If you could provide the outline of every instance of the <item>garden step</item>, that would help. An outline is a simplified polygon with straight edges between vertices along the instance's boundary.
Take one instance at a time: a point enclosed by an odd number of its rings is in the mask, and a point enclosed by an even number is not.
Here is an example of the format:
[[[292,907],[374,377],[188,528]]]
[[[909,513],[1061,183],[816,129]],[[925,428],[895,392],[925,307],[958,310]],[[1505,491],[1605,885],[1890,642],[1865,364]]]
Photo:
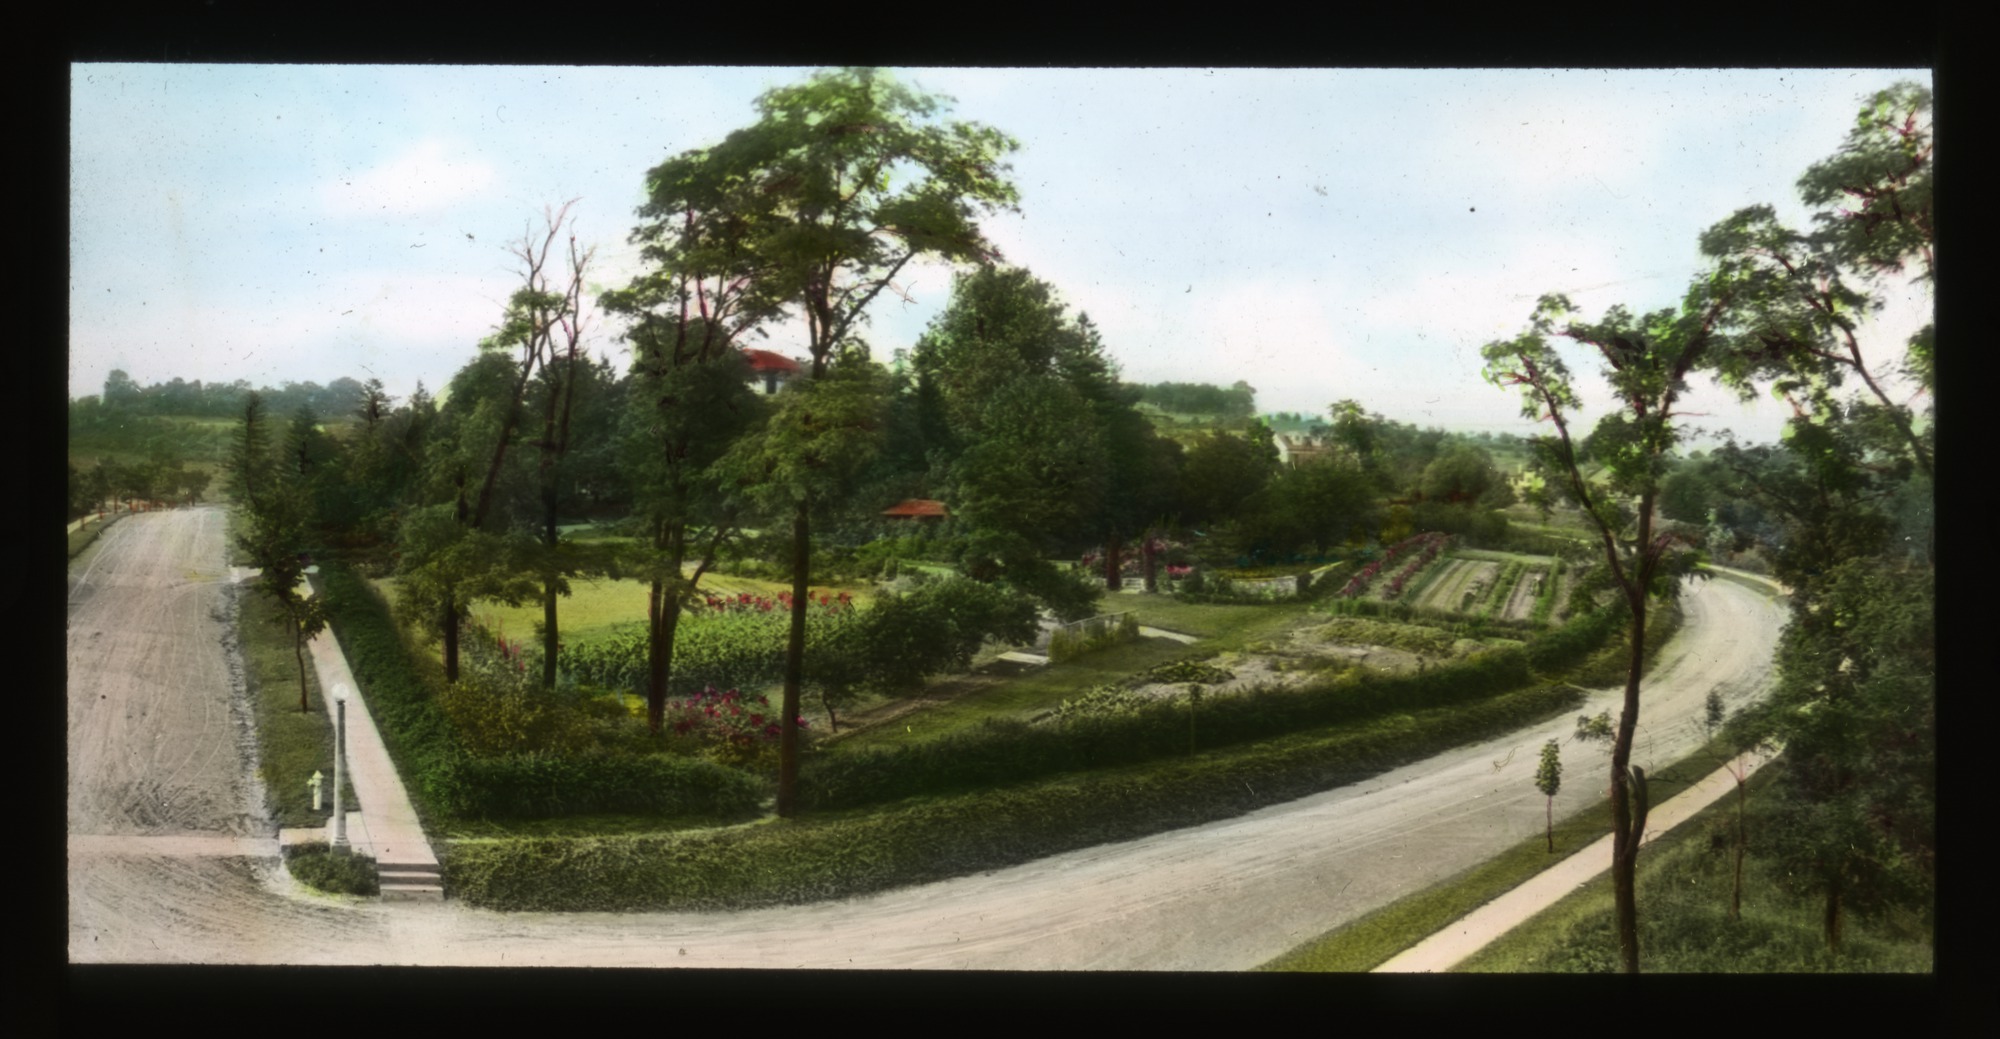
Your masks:
[[[441,882],[441,875],[435,871],[428,872],[409,870],[378,870],[377,875],[382,884],[401,883],[431,884]]]
[[[380,887],[380,898],[385,901],[444,901],[444,892],[441,884],[400,883],[396,884],[382,883]]]

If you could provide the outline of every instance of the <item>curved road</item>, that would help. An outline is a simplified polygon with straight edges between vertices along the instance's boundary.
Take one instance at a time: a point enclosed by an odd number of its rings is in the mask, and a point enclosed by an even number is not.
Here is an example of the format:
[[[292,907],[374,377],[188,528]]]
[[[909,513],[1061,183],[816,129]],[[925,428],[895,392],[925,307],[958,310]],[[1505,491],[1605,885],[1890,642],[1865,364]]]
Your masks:
[[[1455,751],[1356,784],[1216,823],[1048,858],[1017,867],[845,901],[739,913],[503,914],[447,902],[387,904],[303,893],[268,856],[269,831],[240,808],[253,784],[217,719],[232,717],[221,585],[220,512],[212,509],[136,515],[108,533],[86,576],[73,570],[70,634],[70,833],[70,875],[69,945],[71,961],[343,964],[897,968],[1241,970],[1541,832],[1544,801],[1531,782],[1540,743],[1570,735],[1569,718]],[[1783,611],[1766,596],[1720,579],[1689,588],[1686,623],[1647,682],[1636,764],[1656,767],[1695,747],[1706,693],[1716,687],[1733,708],[1767,689]],[[1567,742],[1562,812],[1602,796],[1607,752]],[[1586,710],[1616,709],[1617,692],[1596,692]],[[158,810],[143,799],[154,791],[166,796]]]

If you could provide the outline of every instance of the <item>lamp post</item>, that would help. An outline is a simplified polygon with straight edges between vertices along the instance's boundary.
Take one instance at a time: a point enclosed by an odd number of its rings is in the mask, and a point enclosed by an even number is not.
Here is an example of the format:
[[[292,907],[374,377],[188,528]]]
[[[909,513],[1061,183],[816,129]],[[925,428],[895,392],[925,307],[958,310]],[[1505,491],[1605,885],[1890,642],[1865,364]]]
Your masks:
[[[344,750],[345,711],[348,688],[343,682],[335,687],[335,751],[334,772],[333,827],[329,850],[336,854],[347,854],[350,849],[346,831],[342,789],[344,773]]]

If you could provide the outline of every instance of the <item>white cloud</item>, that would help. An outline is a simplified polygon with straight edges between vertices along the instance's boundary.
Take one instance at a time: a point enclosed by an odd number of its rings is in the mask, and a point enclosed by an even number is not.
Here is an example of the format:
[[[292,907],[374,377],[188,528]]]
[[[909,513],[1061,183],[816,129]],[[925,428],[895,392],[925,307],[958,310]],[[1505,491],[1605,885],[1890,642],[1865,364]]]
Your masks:
[[[387,161],[360,173],[322,182],[318,190],[326,211],[337,216],[377,215],[387,213],[408,215],[440,211],[476,196],[498,179],[493,167],[486,162],[452,154],[441,140],[429,139]]]

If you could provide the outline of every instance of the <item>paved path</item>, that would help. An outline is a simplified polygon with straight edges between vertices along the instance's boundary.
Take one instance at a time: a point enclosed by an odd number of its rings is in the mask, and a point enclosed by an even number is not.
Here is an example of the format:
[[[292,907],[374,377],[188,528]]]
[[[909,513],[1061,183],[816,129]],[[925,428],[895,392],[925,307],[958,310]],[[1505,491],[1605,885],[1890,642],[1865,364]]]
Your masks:
[[[1422,973],[1447,971],[1510,931],[1609,870],[1614,839],[1608,835],[1374,969],[1381,973]],[[1737,783],[1727,767],[1711,773],[1650,812],[1642,847],[1730,793]],[[1748,778],[1765,760],[1744,756],[1738,763]]]
[[[362,811],[349,814],[348,838],[356,852],[374,858],[378,864],[417,864],[436,867],[439,862],[427,841],[405,787],[389,755],[332,630],[328,628],[308,644],[323,693],[322,702],[331,719],[336,711],[335,694],[346,690],[347,737],[346,741],[348,778]]]

